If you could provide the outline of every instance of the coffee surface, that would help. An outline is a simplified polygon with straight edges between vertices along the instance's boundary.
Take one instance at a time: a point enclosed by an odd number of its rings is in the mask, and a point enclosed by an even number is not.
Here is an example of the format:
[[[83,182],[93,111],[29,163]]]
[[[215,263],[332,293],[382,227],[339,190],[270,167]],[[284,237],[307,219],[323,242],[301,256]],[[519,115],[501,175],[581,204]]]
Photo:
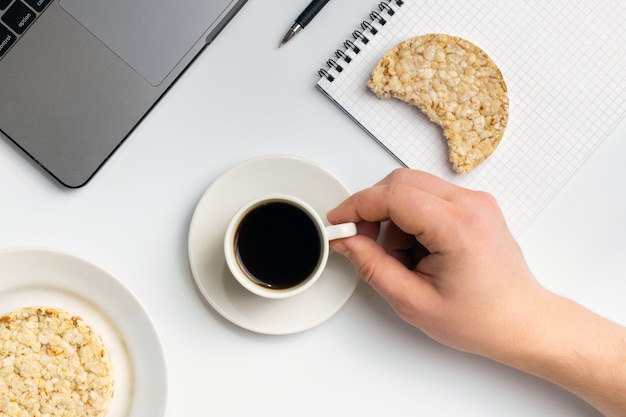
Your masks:
[[[309,215],[296,206],[285,202],[270,202],[259,206],[250,211],[242,220],[237,231],[235,245],[237,259],[241,267],[251,279],[259,285],[275,289],[283,289],[295,286],[307,279],[314,271],[320,260],[322,248],[321,236],[316,225]]]

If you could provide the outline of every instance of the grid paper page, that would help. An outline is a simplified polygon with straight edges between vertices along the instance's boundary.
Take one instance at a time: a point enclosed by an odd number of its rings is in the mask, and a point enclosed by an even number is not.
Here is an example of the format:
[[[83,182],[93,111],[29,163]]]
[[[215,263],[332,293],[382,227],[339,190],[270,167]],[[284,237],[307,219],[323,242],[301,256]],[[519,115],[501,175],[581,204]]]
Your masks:
[[[372,22],[378,33],[372,36],[360,28],[361,21],[370,22],[369,10],[363,10],[362,20],[356,20],[354,29],[360,29],[370,41],[351,40],[360,51],[357,55],[348,47],[349,64],[342,58],[334,59],[342,68],[341,73],[331,67],[326,70],[330,77],[321,77],[317,86],[403,164],[411,168],[424,170],[465,187],[488,191],[498,199],[513,233],[518,235],[547,203],[581,164],[626,115],[626,2],[619,0],[606,1],[586,0],[579,1],[559,0],[548,2],[503,2],[480,0],[464,2],[451,1],[407,0],[399,9],[395,2],[390,3],[398,12],[391,16],[375,8],[389,22],[383,26]],[[466,174],[455,174],[448,161],[446,140],[441,130],[416,108],[396,100],[381,100],[368,90],[366,84],[375,65],[389,49],[405,39],[428,33],[444,33],[466,39],[483,49],[499,67],[507,85],[510,103],[508,125],[499,147],[483,164]]]

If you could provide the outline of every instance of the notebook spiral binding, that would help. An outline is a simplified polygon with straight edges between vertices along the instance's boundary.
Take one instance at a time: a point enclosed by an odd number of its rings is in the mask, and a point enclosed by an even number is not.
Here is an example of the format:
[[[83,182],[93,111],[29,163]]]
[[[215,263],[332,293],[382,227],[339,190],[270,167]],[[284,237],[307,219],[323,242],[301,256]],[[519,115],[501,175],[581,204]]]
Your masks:
[[[369,15],[370,20],[361,22],[360,29],[355,30],[352,34],[353,39],[346,40],[343,44],[344,50],[338,49],[335,53],[335,58],[331,58],[326,63],[328,68],[323,68],[318,71],[319,76],[327,79],[330,83],[336,79],[333,73],[341,73],[343,70],[343,66],[349,64],[352,60],[352,55],[357,55],[362,51],[362,46],[367,44],[372,36],[376,36],[380,28],[386,24],[389,17],[393,16],[399,8],[403,6],[405,2],[402,0],[387,0],[389,1],[380,2],[378,6],[378,10],[373,10]]]

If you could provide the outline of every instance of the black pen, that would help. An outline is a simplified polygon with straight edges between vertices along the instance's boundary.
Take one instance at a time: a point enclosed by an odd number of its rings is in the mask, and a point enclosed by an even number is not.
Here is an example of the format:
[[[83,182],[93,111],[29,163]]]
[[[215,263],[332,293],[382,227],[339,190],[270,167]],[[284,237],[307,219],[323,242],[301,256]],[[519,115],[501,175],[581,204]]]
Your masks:
[[[330,0],[312,0],[311,2],[299,16],[295,19],[295,23],[292,25],[283,38],[279,46],[279,47],[285,44],[291,39],[299,32],[309,23],[313,20],[313,19],[326,4]]]

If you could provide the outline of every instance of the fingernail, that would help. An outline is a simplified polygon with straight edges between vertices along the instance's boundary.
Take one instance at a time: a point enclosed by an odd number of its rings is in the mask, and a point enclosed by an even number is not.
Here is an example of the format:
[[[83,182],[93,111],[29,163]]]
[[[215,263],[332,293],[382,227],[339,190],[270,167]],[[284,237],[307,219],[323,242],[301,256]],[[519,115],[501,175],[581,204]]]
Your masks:
[[[344,243],[340,241],[333,241],[330,246],[336,252],[340,254],[345,256],[348,254],[349,250],[347,246]]]

